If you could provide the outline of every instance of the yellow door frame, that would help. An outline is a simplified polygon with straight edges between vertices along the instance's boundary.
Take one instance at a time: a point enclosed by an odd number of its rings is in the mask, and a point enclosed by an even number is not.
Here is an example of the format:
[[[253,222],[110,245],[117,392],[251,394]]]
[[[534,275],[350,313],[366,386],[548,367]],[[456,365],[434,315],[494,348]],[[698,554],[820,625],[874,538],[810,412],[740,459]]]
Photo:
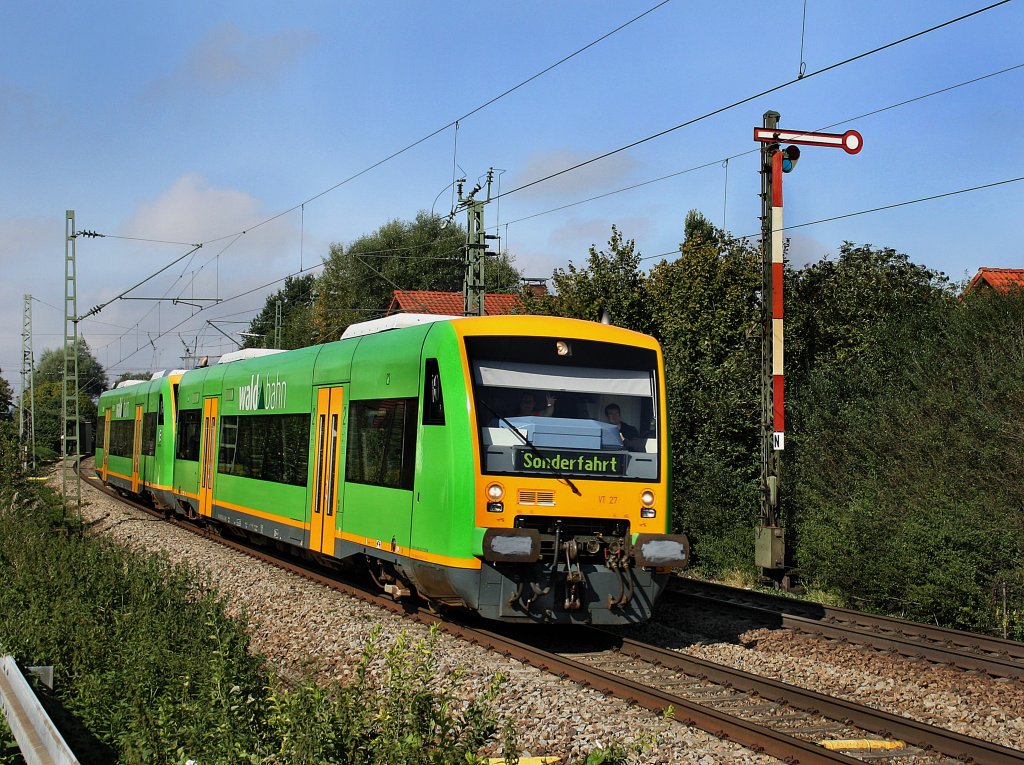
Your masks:
[[[334,545],[338,522],[336,512],[338,505],[340,470],[342,452],[344,411],[343,407],[344,391],[342,387],[325,388],[318,389],[315,437],[315,468],[310,510],[310,550],[328,555],[334,555]]]
[[[200,463],[199,512],[202,516],[212,517],[214,478],[216,474],[218,438],[218,416],[219,400],[216,396],[204,399],[203,422]]]
[[[133,461],[132,466],[131,489],[132,493],[138,493],[140,482],[140,470],[142,430],[143,418],[143,405],[137,404],[135,408],[134,430],[133,441]]]
[[[110,443],[111,410],[108,406],[105,411],[104,424],[103,447],[104,451],[101,469],[101,476],[104,483],[108,478],[108,462]]]

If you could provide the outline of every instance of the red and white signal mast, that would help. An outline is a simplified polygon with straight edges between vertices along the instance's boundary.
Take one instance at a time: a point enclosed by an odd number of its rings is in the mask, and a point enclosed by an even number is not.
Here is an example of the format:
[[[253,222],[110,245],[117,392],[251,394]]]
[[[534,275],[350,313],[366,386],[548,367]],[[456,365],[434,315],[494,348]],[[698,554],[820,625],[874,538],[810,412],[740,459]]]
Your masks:
[[[782,184],[783,174],[793,171],[800,156],[799,145],[841,148],[849,154],[857,154],[863,146],[862,136],[854,129],[841,134],[778,129],[779,113],[770,111],[764,114],[763,127],[754,129],[754,141],[761,143],[762,253],[763,258],[762,309],[762,488],[761,521],[755,530],[755,563],[761,570],[762,579],[771,580],[789,589],[789,577],[785,575],[785,534],[778,509],[780,454],[785,444],[784,415],[783,314],[784,251],[785,247]],[[792,144],[782,149],[781,143]]]

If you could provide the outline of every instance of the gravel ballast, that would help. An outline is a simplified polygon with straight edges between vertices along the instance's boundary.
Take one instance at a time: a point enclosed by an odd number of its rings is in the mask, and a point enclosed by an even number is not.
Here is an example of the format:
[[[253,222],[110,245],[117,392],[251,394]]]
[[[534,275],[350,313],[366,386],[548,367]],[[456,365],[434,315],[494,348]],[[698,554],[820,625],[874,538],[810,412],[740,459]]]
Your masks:
[[[1017,681],[996,680],[783,630],[751,629],[743,631],[723,622],[704,630],[693,617],[659,611],[652,624],[627,631],[631,636],[823,693],[838,696],[1017,749],[1024,748],[1024,690]],[[248,622],[253,648],[284,676],[310,671],[323,681],[349,679],[373,630],[379,627],[388,641],[404,630],[413,641],[426,637],[427,628],[234,551],[118,503],[83,480],[83,514],[93,534],[103,534],[134,549],[164,553],[172,562],[190,565],[220,591],[232,614]],[[442,633],[437,641],[441,670],[448,675],[461,668],[460,692],[468,699],[483,691],[498,671],[508,678],[494,705],[503,719],[510,716],[517,725],[524,755],[557,755],[566,763],[580,760],[595,748],[614,742],[627,745],[644,739],[647,748],[634,761],[657,765],[673,763],[768,763],[776,760],[622,702]]]

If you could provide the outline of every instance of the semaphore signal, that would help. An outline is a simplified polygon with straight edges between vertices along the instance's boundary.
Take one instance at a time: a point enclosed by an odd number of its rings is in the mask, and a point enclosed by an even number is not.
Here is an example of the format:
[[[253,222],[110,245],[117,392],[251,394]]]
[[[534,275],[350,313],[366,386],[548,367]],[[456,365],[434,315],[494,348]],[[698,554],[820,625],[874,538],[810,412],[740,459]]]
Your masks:
[[[761,143],[762,253],[763,262],[761,304],[762,328],[762,408],[761,431],[762,475],[761,523],[755,530],[755,563],[761,570],[763,578],[779,582],[788,590],[789,578],[781,573],[785,570],[785,533],[778,510],[780,461],[779,453],[785,448],[784,405],[784,303],[783,299],[785,239],[784,235],[782,183],[784,174],[794,170],[801,154],[797,145],[841,148],[849,154],[857,154],[863,148],[863,138],[859,132],[852,130],[839,134],[810,131],[780,130],[778,126],[779,113],[771,111],[765,113],[763,127],[754,127],[754,141]],[[792,144],[782,149],[781,143]]]

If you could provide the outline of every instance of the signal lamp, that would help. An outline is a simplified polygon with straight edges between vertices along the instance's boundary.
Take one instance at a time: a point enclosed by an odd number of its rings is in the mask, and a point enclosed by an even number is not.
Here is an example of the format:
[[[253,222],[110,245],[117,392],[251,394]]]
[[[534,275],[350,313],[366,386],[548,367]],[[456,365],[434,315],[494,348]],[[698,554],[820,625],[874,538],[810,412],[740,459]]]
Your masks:
[[[783,156],[782,168],[784,173],[789,173],[795,168],[800,156],[800,148],[794,145],[791,145],[782,150]]]

